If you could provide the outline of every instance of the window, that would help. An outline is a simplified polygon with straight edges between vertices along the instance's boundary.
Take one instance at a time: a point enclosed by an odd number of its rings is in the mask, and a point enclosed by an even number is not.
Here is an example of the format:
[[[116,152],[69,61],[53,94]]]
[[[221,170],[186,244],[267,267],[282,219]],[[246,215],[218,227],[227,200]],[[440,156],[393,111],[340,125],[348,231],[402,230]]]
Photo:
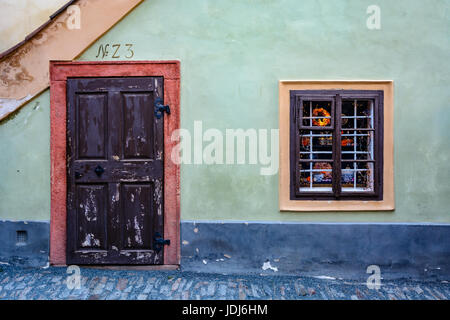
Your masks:
[[[281,80],[279,84],[279,128],[280,132],[279,207],[281,211],[389,211],[395,209],[394,186],[394,120],[393,81],[387,80]]]
[[[292,90],[291,95],[291,178],[291,199],[313,199],[322,200],[337,199],[341,200],[358,199],[367,199],[382,200],[382,193],[382,137],[383,91],[367,91],[346,90],[334,91],[328,90],[324,91]]]

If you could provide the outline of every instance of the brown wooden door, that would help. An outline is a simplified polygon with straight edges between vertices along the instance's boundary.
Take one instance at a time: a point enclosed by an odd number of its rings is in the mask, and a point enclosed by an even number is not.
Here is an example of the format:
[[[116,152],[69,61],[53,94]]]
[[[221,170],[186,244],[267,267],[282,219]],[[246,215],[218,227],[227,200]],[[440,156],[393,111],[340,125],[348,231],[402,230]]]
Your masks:
[[[163,116],[159,120],[154,114],[155,99],[163,97],[163,79],[159,77],[131,77],[127,78],[76,78],[67,80],[67,162],[68,166],[67,231],[67,264],[163,264],[163,247],[156,244],[155,239],[159,235],[163,236]]]

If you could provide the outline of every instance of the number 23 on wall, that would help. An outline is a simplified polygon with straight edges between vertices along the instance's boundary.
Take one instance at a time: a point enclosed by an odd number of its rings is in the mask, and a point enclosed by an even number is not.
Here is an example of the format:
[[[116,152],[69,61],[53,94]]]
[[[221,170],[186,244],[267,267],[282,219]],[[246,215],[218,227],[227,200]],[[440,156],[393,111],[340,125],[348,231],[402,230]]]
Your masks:
[[[109,56],[110,52],[111,54],[111,58],[119,58],[123,57],[129,59],[133,57],[134,56],[134,52],[132,49],[133,44],[123,44],[125,45],[117,44],[104,44],[106,45],[101,44],[98,48],[98,52],[97,53],[96,58],[99,58],[104,59],[104,58]],[[123,45],[125,48],[127,49],[123,49]],[[111,48],[111,52],[109,51]],[[121,49],[122,46],[122,50]]]

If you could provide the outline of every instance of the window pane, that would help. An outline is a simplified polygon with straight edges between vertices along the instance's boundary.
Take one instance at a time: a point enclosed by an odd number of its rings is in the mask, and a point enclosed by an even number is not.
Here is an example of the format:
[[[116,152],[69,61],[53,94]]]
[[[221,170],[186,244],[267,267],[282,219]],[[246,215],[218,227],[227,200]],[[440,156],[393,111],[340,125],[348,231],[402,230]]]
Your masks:
[[[333,142],[332,131],[322,131],[300,130],[300,159],[325,159],[332,160],[332,144]]]
[[[357,104],[357,128],[373,128],[373,105],[372,101],[359,101],[358,99]]]
[[[310,177],[311,173],[309,172],[301,172],[300,175],[300,190],[303,191],[306,187],[306,189],[310,188],[311,183],[310,182]]]
[[[316,127],[331,127],[331,116],[332,112],[331,107],[331,101],[309,101],[305,100],[307,101],[303,101],[302,124],[303,126]]]
[[[354,102],[349,100],[343,100],[342,103],[341,125],[342,129],[353,128],[354,128],[354,125],[353,118],[351,118],[355,116],[355,111]]]
[[[373,101],[365,100],[343,100],[342,103],[341,126],[343,130],[360,128],[361,129],[369,129],[373,128]]]
[[[328,162],[310,162],[308,163],[301,163],[300,168],[300,191],[305,192],[303,191],[324,192],[332,192],[332,163]]]
[[[311,101],[303,101],[303,112],[302,116],[305,118],[307,118],[311,116],[312,108]]]
[[[373,175],[373,163],[369,162],[342,162],[341,173],[341,186],[343,192],[365,192],[374,190]]]
[[[370,130],[357,130],[360,129],[373,129],[373,102],[368,100],[361,100],[353,99],[351,100],[343,100],[342,105],[341,123],[342,127],[341,136],[341,157],[342,161],[341,174],[341,187],[343,192],[362,192],[373,191],[373,163],[369,162],[358,162],[350,160],[372,160],[373,156],[374,132]]]
[[[374,131],[366,131],[346,130],[341,132],[341,151],[342,159],[347,160],[351,159],[358,160],[373,160],[374,141],[373,143]]]

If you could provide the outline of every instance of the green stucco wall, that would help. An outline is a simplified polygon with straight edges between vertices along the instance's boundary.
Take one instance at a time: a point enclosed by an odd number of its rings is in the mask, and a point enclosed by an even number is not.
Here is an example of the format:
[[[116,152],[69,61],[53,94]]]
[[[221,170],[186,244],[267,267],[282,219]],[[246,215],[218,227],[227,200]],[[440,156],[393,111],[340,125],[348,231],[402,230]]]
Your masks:
[[[100,39],[78,59],[83,60],[96,60],[99,44],[132,44],[135,60],[158,60],[179,59],[181,63],[181,126],[192,131],[194,120],[203,120],[203,129],[216,128],[225,132],[226,128],[278,129],[278,80],[286,79],[393,79],[395,84],[395,188],[396,208],[395,212],[319,213],[279,213],[278,208],[278,176],[260,176],[260,165],[183,165],[181,179],[181,219],[206,219],[363,222],[450,222],[450,129],[449,103],[450,99],[450,78],[448,62],[450,46],[448,34],[450,1],[398,1],[298,0],[158,1],[147,0]],[[0,126],[0,219],[49,219],[49,96],[48,91],[32,101],[15,117]],[[366,26],[366,7],[375,3],[381,7],[381,30],[369,30]]]
[[[0,219],[15,220],[49,220],[50,214],[50,121],[49,94],[48,90],[32,100],[20,110],[0,123]]]

